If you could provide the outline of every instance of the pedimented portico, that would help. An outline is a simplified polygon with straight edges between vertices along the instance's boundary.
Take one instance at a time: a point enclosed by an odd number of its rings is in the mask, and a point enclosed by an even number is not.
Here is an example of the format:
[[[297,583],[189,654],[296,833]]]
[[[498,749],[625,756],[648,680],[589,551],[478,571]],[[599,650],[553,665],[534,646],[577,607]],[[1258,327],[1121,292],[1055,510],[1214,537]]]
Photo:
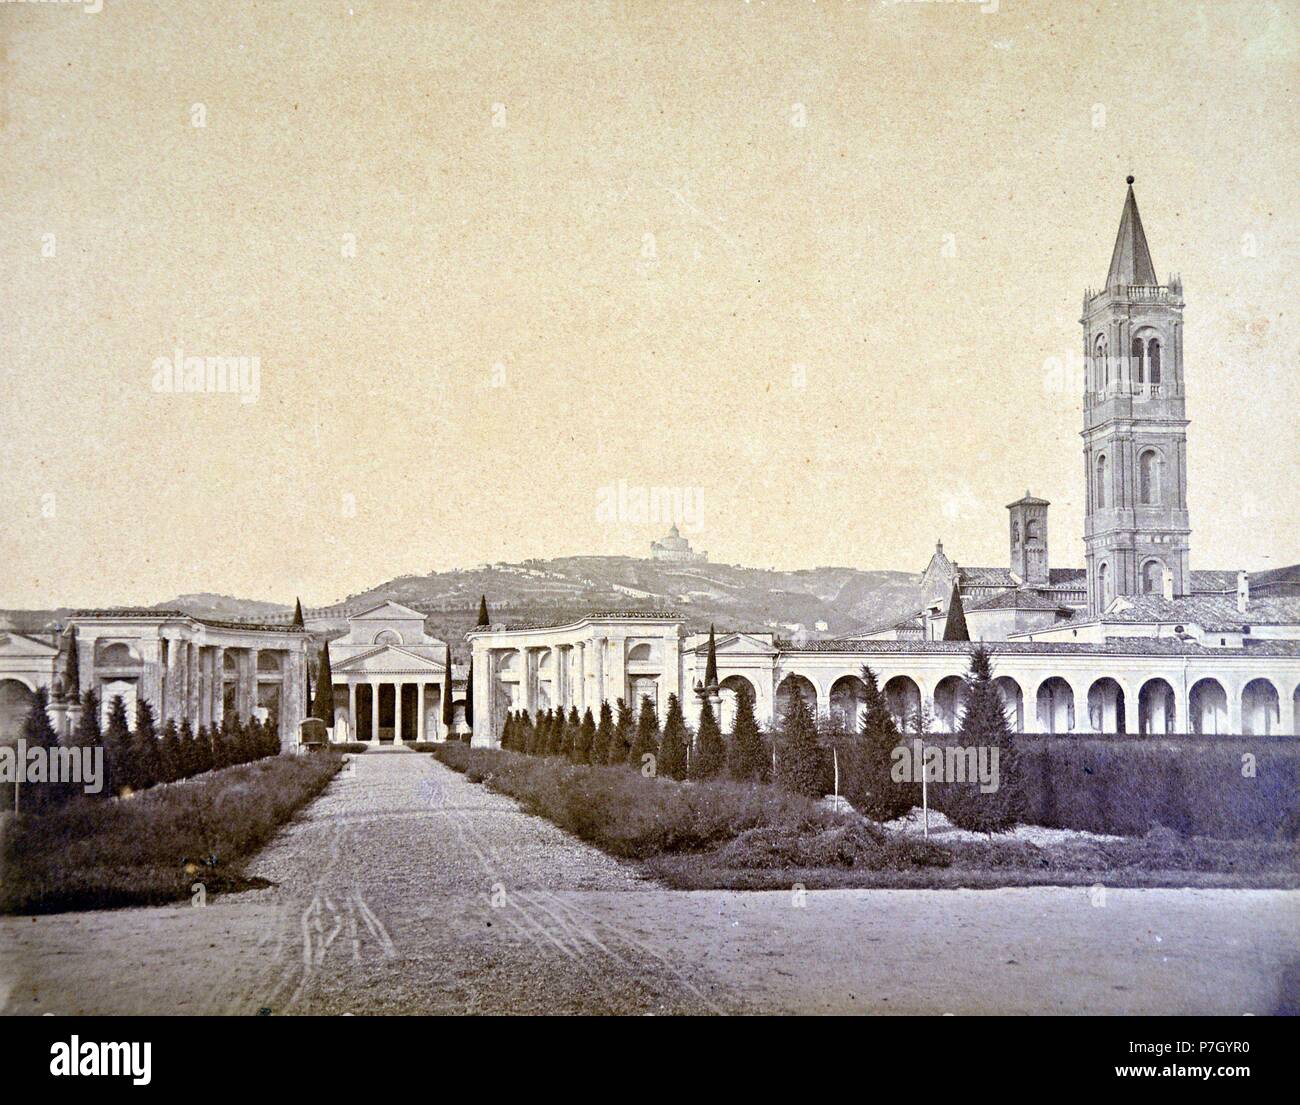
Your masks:
[[[388,600],[350,617],[348,634],[329,643],[335,706],[335,739],[398,743],[446,739],[447,727],[443,720],[444,696],[450,695],[455,706],[456,669],[447,672],[447,643],[424,632],[424,614]]]

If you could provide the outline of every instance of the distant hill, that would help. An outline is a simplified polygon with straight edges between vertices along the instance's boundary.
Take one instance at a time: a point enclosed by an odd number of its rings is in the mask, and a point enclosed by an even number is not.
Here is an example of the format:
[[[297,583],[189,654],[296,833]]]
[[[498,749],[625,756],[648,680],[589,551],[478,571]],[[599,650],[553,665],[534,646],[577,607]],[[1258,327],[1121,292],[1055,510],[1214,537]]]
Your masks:
[[[919,608],[922,601],[916,573],[828,567],[786,572],[709,563],[675,563],[617,556],[587,556],[486,565],[419,576],[401,576],[323,608],[306,608],[308,627],[325,634],[344,628],[347,615],[389,598],[427,614],[427,631],[448,641],[460,653],[463,636],[476,620],[479,595],[487,595],[493,623],[559,622],[594,611],[636,608],[678,611],[694,628],[771,630],[785,636],[800,634],[819,639],[895,618]],[[224,619],[288,620],[292,606],[201,592],[154,604],[154,609],[180,609],[198,616]],[[40,632],[68,615],[67,609],[34,611],[0,611],[0,619],[19,632]]]

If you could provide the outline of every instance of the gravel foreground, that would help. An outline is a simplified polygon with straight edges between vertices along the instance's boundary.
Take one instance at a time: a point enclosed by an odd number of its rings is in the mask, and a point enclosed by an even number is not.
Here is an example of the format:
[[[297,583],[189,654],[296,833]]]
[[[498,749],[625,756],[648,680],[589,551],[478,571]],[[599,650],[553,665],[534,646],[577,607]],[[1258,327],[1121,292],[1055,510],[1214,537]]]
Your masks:
[[[607,856],[419,753],[397,750],[364,753],[274,841],[248,869],[276,886],[190,905],[0,919],[0,1009],[9,1014],[372,1014],[560,1013],[649,1014],[756,1012],[1263,1014],[1296,1010],[1300,935],[1300,891],[1019,889],[971,891],[674,892],[645,879],[638,868]]]

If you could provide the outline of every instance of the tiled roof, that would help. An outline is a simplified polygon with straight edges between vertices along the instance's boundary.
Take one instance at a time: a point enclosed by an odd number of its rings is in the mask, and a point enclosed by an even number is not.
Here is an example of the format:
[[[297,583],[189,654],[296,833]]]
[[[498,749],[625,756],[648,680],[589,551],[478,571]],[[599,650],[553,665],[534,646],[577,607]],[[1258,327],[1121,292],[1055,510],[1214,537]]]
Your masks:
[[[997,593],[976,603],[966,606],[968,612],[997,609],[1048,610],[1055,611],[1063,608],[1060,600],[1028,588],[1018,588]]]
[[[108,619],[131,618],[159,620],[184,619],[215,628],[261,630],[279,630],[296,633],[306,632],[303,627],[292,625],[286,622],[226,620],[194,615],[181,610],[140,607],[113,607],[75,610],[68,616],[72,619],[90,619],[101,618]]]
[[[985,586],[999,586],[1012,587],[1017,586],[1008,568],[959,566],[958,570],[960,583],[964,585]]]
[[[1245,613],[1238,611],[1235,597],[1205,594],[1170,600],[1157,595],[1125,596],[1129,608],[1108,612],[1101,617],[1102,622],[1121,623],[1144,623],[1151,622],[1196,624],[1207,630],[1218,631],[1238,629],[1246,625],[1300,625],[1300,597],[1262,597],[1249,600]]]
[[[1190,588],[1193,593],[1210,592],[1225,592],[1230,591],[1235,594],[1237,583],[1237,571],[1207,570],[1191,570],[1190,575]]]
[[[1087,577],[1086,568],[1054,568],[1049,570],[1049,586],[1073,586],[1077,588],[1086,587]]]
[[[1174,638],[1137,637],[1133,638],[1112,638],[1103,643],[1028,642],[1024,641],[985,642],[985,646],[994,658],[1001,654],[1069,654],[1126,655],[1249,657],[1273,656],[1282,657],[1300,657],[1300,640],[1258,640],[1247,650],[1212,648]],[[969,642],[875,640],[871,641],[816,641],[783,649],[788,653],[840,653],[870,655],[964,653],[976,646]]]

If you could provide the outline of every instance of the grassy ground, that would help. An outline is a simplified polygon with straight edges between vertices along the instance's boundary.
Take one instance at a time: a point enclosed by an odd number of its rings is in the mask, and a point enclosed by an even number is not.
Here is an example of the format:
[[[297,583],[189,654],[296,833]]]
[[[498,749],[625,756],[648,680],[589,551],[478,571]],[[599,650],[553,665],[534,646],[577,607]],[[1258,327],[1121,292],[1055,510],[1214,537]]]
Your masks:
[[[252,883],[241,874],[245,863],[287,820],[322,791],[341,765],[341,757],[324,751],[308,756],[281,756],[211,772],[180,783],[158,786],[129,799],[101,800],[80,797],[60,808],[7,821],[0,847],[0,913],[41,913],[152,904],[189,898],[196,882],[209,894],[248,888]]]
[[[438,759],[472,779],[517,799],[526,808],[614,855],[643,861],[648,870],[672,887],[683,889],[787,889],[796,882],[810,888],[934,888],[1104,884],[1113,887],[1300,888],[1300,846],[1291,841],[1223,840],[1184,836],[1164,828],[1117,840],[1078,839],[1046,846],[1006,839],[928,841],[888,832],[855,814],[839,814],[775,787],[718,782],[691,784],[645,778],[629,768],[575,766],[559,760],[449,744],[434,751]]]

